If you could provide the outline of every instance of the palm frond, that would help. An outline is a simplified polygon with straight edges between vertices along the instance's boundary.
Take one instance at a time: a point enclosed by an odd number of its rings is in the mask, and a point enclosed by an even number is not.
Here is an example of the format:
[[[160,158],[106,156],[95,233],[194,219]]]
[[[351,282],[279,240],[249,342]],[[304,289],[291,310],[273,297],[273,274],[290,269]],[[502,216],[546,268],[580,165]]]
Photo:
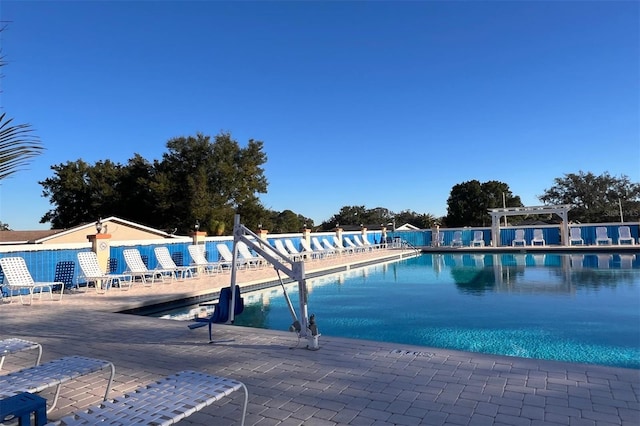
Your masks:
[[[25,124],[11,125],[13,118],[6,118],[6,113],[0,114],[0,180],[5,179],[23,168],[34,157],[41,154],[44,149],[38,137],[33,134],[33,130],[29,124]]]

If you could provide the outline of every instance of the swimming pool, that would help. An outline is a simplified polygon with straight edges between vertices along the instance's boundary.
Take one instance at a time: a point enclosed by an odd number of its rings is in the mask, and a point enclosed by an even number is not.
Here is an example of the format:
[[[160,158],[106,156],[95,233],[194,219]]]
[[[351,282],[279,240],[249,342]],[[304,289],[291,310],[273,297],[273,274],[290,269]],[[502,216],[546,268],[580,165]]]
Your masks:
[[[371,266],[336,275],[309,280],[309,312],[315,314],[320,333],[327,335],[513,356],[588,363],[640,369],[640,257],[636,254],[519,254],[426,254],[394,263]],[[245,295],[245,311],[234,321],[238,325],[262,328],[287,330],[292,321],[281,288],[273,288]],[[287,291],[294,305],[298,298],[296,284],[287,286]],[[181,317],[174,312],[164,317]],[[194,317],[192,311],[185,316]]]

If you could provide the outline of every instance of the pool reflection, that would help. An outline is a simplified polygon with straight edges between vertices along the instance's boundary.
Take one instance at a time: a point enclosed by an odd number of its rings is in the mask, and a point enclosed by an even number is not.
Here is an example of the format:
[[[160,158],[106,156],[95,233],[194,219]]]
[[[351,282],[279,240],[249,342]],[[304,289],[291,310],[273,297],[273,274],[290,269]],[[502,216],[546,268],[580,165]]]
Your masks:
[[[511,254],[431,254],[434,272],[440,273],[446,268],[460,291],[472,294],[480,294],[486,291],[507,292],[561,292],[572,293],[577,288],[582,287],[615,286],[638,278],[640,267],[637,254],[613,254],[607,253],[575,254],[525,253],[515,253]],[[428,263],[429,255],[421,260]]]

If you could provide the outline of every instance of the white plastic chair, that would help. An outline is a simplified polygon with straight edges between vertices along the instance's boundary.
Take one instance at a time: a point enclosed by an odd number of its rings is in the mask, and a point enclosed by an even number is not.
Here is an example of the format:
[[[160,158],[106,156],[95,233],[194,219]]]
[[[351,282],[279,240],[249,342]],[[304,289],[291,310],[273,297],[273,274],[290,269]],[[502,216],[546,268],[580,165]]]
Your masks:
[[[522,229],[516,229],[515,232],[515,237],[512,242],[512,246],[520,246],[518,245],[526,246],[527,244],[525,238],[525,231]]]
[[[336,248],[331,246],[327,247],[323,245],[317,237],[312,237],[312,242],[314,249],[314,251],[318,253],[322,253],[327,256],[335,256],[338,252]]]
[[[209,262],[206,258],[204,252],[204,245],[188,245],[188,252],[191,258],[193,266],[207,274],[217,273],[222,271],[221,263],[217,262]]]
[[[48,292],[52,301],[53,299],[53,286],[61,285],[60,297],[56,300],[61,300],[64,289],[64,283],[60,282],[35,282],[30,273],[26,265],[25,260],[21,257],[5,257],[0,259],[0,266],[4,274],[4,285],[12,296],[14,290],[18,292],[22,304],[27,305],[32,303],[35,292],[41,300],[43,292]],[[23,296],[23,290],[28,291],[28,303],[25,303]]]
[[[294,258],[294,259],[303,260],[305,259],[307,255],[306,254],[301,252],[294,246],[292,241],[288,239],[284,240],[285,247]]]
[[[620,245],[628,243],[631,245],[635,245],[635,241],[631,234],[630,227],[628,226],[621,226],[619,227],[618,228],[618,235],[619,233],[618,244]]]
[[[596,230],[596,237],[595,241],[596,245],[600,245],[600,243],[604,243],[604,245],[611,245],[612,243],[612,239],[608,236],[608,232],[606,227],[597,227]]]
[[[285,247],[282,241],[283,240],[275,239],[273,243],[277,254],[281,257],[286,259],[295,260],[295,256],[290,253],[289,252]]]
[[[584,245],[584,240],[581,235],[581,228],[575,227],[571,227],[570,230],[569,241],[569,245]]]
[[[94,284],[97,293],[103,293],[117,282],[119,289],[131,288],[132,282],[132,276],[129,274],[109,274],[104,272],[99,265],[96,253],[92,251],[86,251],[82,252],[78,252],[77,255],[80,271],[77,277],[77,288],[80,289],[80,282],[85,281],[88,289],[89,282]]]
[[[470,242],[470,246],[473,247],[484,247],[485,245],[483,231],[479,230],[475,230],[477,231],[474,231],[474,235],[472,241]]]
[[[227,267],[231,267],[233,264],[233,253],[225,243],[219,243],[216,245],[220,258],[219,262],[222,268]],[[239,256],[237,256],[236,261],[236,266],[239,268],[248,267],[247,262]]]
[[[322,238],[321,242],[325,249],[330,251],[332,250],[337,254],[342,254],[344,250],[338,247],[333,244],[326,238]]]
[[[336,236],[333,236],[332,239],[333,241],[333,245],[341,252],[347,252],[352,255],[355,251],[353,247],[349,247],[344,245],[342,241]]]
[[[360,252],[364,252],[366,249],[363,247],[357,245],[348,237],[344,237],[344,241],[346,245],[345,250],[349,250],[353,253]]]
[[[253,255],[246,244],[240,240],[237,244],[237,247],[239,255],[246,264],[250,267],[260,267],[266,264],[266,260],[262,257],[257,255]]]
[[[159,268],[157,268],[158,271],[167,272],[171,274],[172,279],[177,279],[179,278],[184,279],[187,277],[193,277],[193,270],[196,269],[192,266],[178,266],[174,261],[167,247],[162,246],[160,247],[155,247],[154,252]]]
[[[546,243],[544,238],[543,231],[542,229],[534,229],[533,232],[533,237],[531,241],[531,245],[533,246],[540,245],[544,246]]]
[[[452,247],[462,247],[463,245],[462,235],[462,231],[455,231],[453,235],[453,238],[451,244]]]
[[[303,249],[303,253],[305,253],[310,256],[312,260],[314,259],[318,259],[323,258],[326,254],[324,250],[318,251],[314,250],[306,239],[302,238],[300,241],[300,243]]]
[[[364,252],[365,251],[371,251],[373,250],[373,246],[369,244],[368,245],[363,242],[363,240],[361,240],[359,235],[355,234],[353,236],[353,242],[358,249]]]
[[[148,282],[151,287],[155,282],[157,278],[162,282],[164,282],[164,274],[159,270],[155,270],[153,271],[149,270],[143,261],[140,253],[138,249],[125,249],[123,252],[123,256],[127,266],[125,273],[132,275],[132,282],[135,278],[139,278],[143,285],[147,285]]]

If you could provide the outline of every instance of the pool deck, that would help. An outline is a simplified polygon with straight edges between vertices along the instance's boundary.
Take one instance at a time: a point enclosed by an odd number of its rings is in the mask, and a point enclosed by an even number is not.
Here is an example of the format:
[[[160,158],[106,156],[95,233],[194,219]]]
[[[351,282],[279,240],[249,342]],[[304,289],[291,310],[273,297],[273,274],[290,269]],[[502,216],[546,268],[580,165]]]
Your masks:
[[[42,362],[68,355],[82,355],[112,361],[116,367],[116,376],[110,395],[116,396],[180,370],[193,369],[242,381],[250,390],[246,425],[640,425],[640,370],[490,355],[426,347],[358,340],[321,335],[317,352],[306,349],[306,341],[299,341],[294,333],[214,324],[214,344],[208,343],[207,327],[189,330],[184,322],[116,313],[148,304],[212,293],[229,284],[230,275],[226,273],[212,277],[203,277],[145,288],[139,286],[127,291],[112,290],[100,295],[94,292],[66,294],[61,302],[44,300],[27,307],[14,302],[0,306],[1,338],[17,337],[40,342],[44,348]],[[106,374],[96,373],[63,386],[57,408],[48,415],[52,420],[99,403],[106,384]],[[239,425],[243,395],[237,392],[179,422],[183,425]],[[308,274],[349,269],[374,262],[389,261],[398,256],[398,251],[387,250],[307,263],[305,267]],[[270,268],[238,272],[238,283],[246,286],[275,281],[278,275]],[[36,358],[34,353],[24,352],[5,359],[4,373],[26,366]],[[46,390],[42,395],[47,399],[54,393]],[[322,334],[322,318],[318,318],[319,329]],[[313,310],[313,293],[308,302]]]

